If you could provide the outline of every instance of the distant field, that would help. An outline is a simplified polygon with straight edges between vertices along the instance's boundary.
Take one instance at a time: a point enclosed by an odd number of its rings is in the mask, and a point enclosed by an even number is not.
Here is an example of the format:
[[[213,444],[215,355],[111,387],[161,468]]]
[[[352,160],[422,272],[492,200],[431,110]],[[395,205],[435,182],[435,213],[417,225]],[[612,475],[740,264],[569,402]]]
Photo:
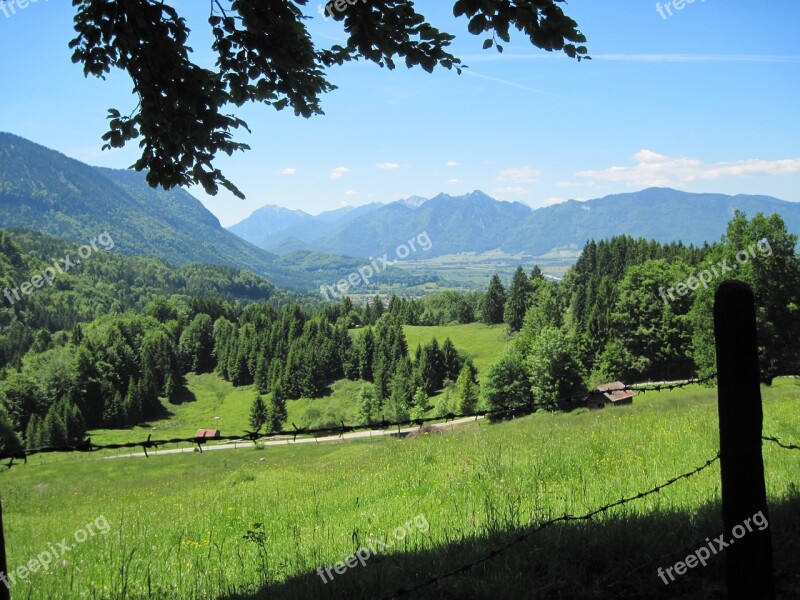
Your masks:
[[[416,261],[405,261],[398,263],[398,267],[412,274],[434,273],[442,279],[436,289],[484,290],[490,278],[494,273],[498,273],[504,281],[509,281],[517,267],[522,266],[528,273],[534,265],[539,265],[545,274],[561,278],[564,274],[576,261],[580,253],[580,249],[569,249],[560,251],[554,251],[542,256],[535,257],[524,255],[514,255],[496,251],[479,254],[469,253],[454,254]]]
[[[101,516],[111,528],[77,545],[45,573],[35,573],[12,589],[14,597],[31,599],[90,598],[236,599],[377,598],[488,554],[521,528],[564,513],[580,515],[623,496],[646,490],[706,462],[718,449],[716,390],[694,386],[688,390],[640,395],[632,406],[573,414],[540,414],[493,426],[480,422],[446,434],[409,440],[386,439],[369,441],[182,454],[138,459],[103,460],[99,454],[60,455],[55,463],[35,457],[0,474],[9,569],[14,569]],[[444,581],[408,598],[576,598],[720,598],[722,561],[715,557],[705,569],[696,568],[666,588],[654,572],[684,557],[683,548],[721,532],[717,463],[696,476],[621,508],[609,510],[596,522],[555,525],[467,573]],[[800,527],[798,452],[763,445],[779,598],[798,598],[796,533]],[[784,378],[764,391],[764,432],[796,444],[800,438],[800,385]],[[392,547],[325,584],[316,573],[368,545],[370,536],[390,536],[395,528],[423,515],[427,531],[417,528]],[[226,395],[219,406],[236,403]]]
[[[478,323],[473,324],[435,327],[403,326],[409,349],[412,354],[417,345],[428,343],[435,337],[441,345],[448,336],[452,341],[457,349],[471,357],[475,365],[479,370],[479,381],[485,378],[489,365],[496,361],[510,342],[505,325],[490,326]]]
[[[424,345],[436,338],[440,344],[449,337],[458,350],[470,357],[479,371],[479,379],[483,380],[490,365],[497,360],[511,341],[505,325],[495,325],[491,326],[477,323],[462,325],[438,326],[429,327],[421,326],[403,326],[409,350],[412,355],[418,343]],[[353,335],[361,335],[364,329],[353,330]]]

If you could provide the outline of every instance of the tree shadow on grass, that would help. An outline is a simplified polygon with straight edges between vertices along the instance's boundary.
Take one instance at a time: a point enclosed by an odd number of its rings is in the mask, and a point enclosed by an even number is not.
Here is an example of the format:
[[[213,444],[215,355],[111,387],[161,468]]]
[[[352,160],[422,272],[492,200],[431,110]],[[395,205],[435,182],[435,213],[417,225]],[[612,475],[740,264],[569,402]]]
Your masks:
[[[168,401],[170,405],[180,405],[198,401],[197,400],[197,396],[186,386],[185,380],[181,382],[172,398]]]
[[[665,584],[656,571],[673,566],[723,532],[719,500],[706,504],[696,512],[664,511],[651,514],[635,514],[635,501],[626,514],[621,510],[601,521],[575,521],[554,524],[469,570],[396,597],[414,598],[494,600],[532,598],[537,600],[676,599],[721,600],[725,598],[723,550],[709,559],[705,567],[699,565]],[[442,574],[478,560],[526,530],[520,529],[478,538],[455,540],[447,544],[414,551],[402,551],[402,542],[397,544],[400,551],[376,555],[339,575],[331,568],[333,579],[325,583],[316,572],[293,576],[282,582],[264,587],[255,594],[219,596],[220,600],[291,599],[357,599],[386,598]],[[772,535],[776,592],[778,600],[797,600],[800,593],[800,494],[796,493],[782,501],[770,502],[769,529]],[[425,536],[415,531],[415,541],[425,544]]]

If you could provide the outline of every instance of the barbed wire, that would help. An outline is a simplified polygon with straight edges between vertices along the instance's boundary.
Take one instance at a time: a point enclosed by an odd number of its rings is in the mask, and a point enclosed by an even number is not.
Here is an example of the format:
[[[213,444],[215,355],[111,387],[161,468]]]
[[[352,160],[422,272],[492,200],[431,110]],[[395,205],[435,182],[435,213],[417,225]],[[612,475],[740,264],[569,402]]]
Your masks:
[[[800,450],[800,446],[793,444],[786,444],[782,442],[776,437],[762,436],[762,440],[767,441],[774,443],[780,447],[784,449],[791,450]]]
[[[208,437],[195,436],[157,440],[152,440],[152,433],[144,441],[102,444],[94,444],[89,437],[79,444],[45,447],[0,453],[0,460],[9,460],[7,467],[13,466],[15,460],[26,462],[28,457],[41,454],[81,452],[85,453],[103,450],[134,449],[141,448],[148,458],[148,449],[156,451],[159,447],[171,444],[194,444],[202,451],[202,446],[210,441],[219,442],[251,442],[255,444],[262,440],[278,437],[290,437],[295,441],[300,436],[344,435],[352,432],[370,430],[386,430],[397,426],[399,434],[402,427],[421,426],[427,424],[442,421],[442,426],[455,419],[494,417],[513,418],[529,415],[539,409],[547,409],[558,410],[568,408],[577,408],[592,396],[599,396],[603,393],[593,390],[588,392],[565,397],[553,401],[531,402],[516,406],[508,406],[495,409],[479,410],[461,414],[449,413],[445,415],[393,421],[384,420],[370,423],[332,426],[317,428],[299,428],[292,422],[292,430],[283,430],[264,432],[245,430],[244,434]],[[704,378],[687,380],[682,382],[665,384],[635,384],[615,388],[611,391],[634,391],[638,392],[672,390],[686,387],[690,385],[707,383],[716,378],[716,374]]]
[[[574,516],[568,514],[542,522],[527,531],[517,535],[511,540],[479,558],[459,567],[430,578],[409,588],[400,588],[390,596],[385,596],[380,600],[391,600],[435,584],[444,579],[466,572],[479,565],[492,559],[539,532],[557,523],[575,521],[587,521],[612,509],[652,495],[684,479],[688,479],[706,469],[720,459],[720,455],[718,451],[715,456],[696,468],[674,477],[659,485],[646,491],[631,496],[625,497],[579,516]]]

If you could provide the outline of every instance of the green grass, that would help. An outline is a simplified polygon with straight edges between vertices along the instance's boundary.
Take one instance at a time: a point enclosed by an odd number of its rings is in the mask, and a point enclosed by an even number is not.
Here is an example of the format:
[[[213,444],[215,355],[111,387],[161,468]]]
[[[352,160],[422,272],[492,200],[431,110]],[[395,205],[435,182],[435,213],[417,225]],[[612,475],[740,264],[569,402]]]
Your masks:
[[[441,345],[447,337],[451,339],[456,348],[471,358],[479,371],[479,380],[483,381],[488,371],[488,367],[498,359],[510,342],[505,325],[490,326],[478,323],[473,324],[434,327],[412,326],[403,326],[409,349],[412,354],[417,345],[429,343],[435,337]]]
[[[332,385],[330,394],[322,398],[313,399],[305,398],[289,401],[287,407],[288,423],[293,423],[302,428],[317,428],[338,425],[342,422],[349,424],[358,422],[356,415],[356,404],[355,400],[361,388],[367,382],[361,381],[339,380]]]
[[[102,515],[111,529],[78,545],[59,564],[14,587],[15,598],[369,598],[396,591],[485,554],[522,527],[566,512],[578,515],[629,494],[644,491],[708,460],[718,449],[716,390],[694,387],[689,390],[639,395],[632,406],[575,414],[540,414],[492,427],[482,422],[441,435],[406,440],[388,439],[160,456],[147,459],[103,459],[97,455],[63,455],[57,463],[34,459],[0,474],[9,568],[13,569]],[[610,510],[599,522],[554,526],[464,576],[454,577],[411,598],[516,598],[719,597],[720,561],[665,588],[654,571],[681,558],[660,558],[719,531],[719,471],[717,463],[696,476],[623,508]],[[789,532],[800,528],[800,509],[786,498],[797,497],[799,453],[765,444],[764,452],[779,589],[798,592],[794,574],[800,556]],[[417,530],[394,548],[324,585],[314,571],[341,561],[365,544],[369,535],[383,536],[419,514],[430,524],[427,534]],[[781,380],[764,391],[764,432],[796,443],[800,438],[799,387],[791,380]],[[263,524],[263,543],[243,538],[256,522]]]
[[[188,392],[179,405],[162,400],[165,410],[171,415],[166,418],[149,422],[141,426],[128,429],[116,430],[101,429],[90,432],[92,441],[99,444],[119,443],[134,440],[145,440],[150,433],[156,439],[192,437],[199,428],[219,428],[223,434],[237,435],[249,429],[248,422],[250,408],[257,393],[252,386],[236,387],[213,374],[187,374],[186,379]],[[213,417],[220,417],[220,421],[215,421]]]

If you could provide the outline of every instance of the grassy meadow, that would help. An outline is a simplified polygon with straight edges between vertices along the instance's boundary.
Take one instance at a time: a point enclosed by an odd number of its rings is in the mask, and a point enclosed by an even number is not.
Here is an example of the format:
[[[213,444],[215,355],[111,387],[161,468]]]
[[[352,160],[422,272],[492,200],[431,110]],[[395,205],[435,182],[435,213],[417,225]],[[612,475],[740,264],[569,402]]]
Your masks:
[[[159,456],[150,458],[107,458],[108,453],[37,458],[0,474],[9,569],[14,569],[101,516],[111,527],[74,547],[45,572],[34,573],[12,588],[13,598],[178,598],[380,598],[483,556],[532,524],[566,513],[580,515],[626,495],[645,491],[714,457],[718,446],[715,390],[695,386],[690,389],[639,395],[632,406],[568,414],[541,413],[492,427],[480,421],[443,434],[404,439],[391,438]],[[686,481],[607,513],[599,520],[555,525],[467,572],[404,597],[419,598],[721,598],[721,561],[717,558],[666,587],[656,575],[656,568],[670,566],[687,554],[686,548],[721,532],[718,462]],[[800,590],[796,572],[798,561],[800,452],[763,445],[779,598],[794,598]],[[800,438],[799,385],[784,378],[764,391],[764,433],[795,443]],[[422,514],[428,528],[417,528],[383,552],[324,583],[316,569],[329,568],[369,544],[371,536],[392,540],[396,528]],[[246,402],[228,394],[217,410]]]
[[[249,410],[257,393],[253,386],[236,387],[213,374],[189,374],[186,378],[186,391],[179,403],[173,404],[163,400],[165,417],[130,429],[104,429],[91,431],[91,441],[100,444],[120,443],[143,440],[152,435],[154,439],[163,439],[192,437],[199,428],[218,428],[225,435],[237,435],[248,429]],[[483,380],[490,364],[496,361],[509,342],[505,326],[491,326],[475,324],[434,327],[403,326],[411,353],[419,343],[427,343],[435,337],[441,342],[449,336],[457,348],[472,358],[479,371],[479,381]],[[357,422],[355,398],[364,382],[341,380],[333,384],[328,395],[323,398],[290,400],[287,404],[288,424],[294,423],[299,427],[312,428]],[[353,335],[359,335],[358,329]]]

